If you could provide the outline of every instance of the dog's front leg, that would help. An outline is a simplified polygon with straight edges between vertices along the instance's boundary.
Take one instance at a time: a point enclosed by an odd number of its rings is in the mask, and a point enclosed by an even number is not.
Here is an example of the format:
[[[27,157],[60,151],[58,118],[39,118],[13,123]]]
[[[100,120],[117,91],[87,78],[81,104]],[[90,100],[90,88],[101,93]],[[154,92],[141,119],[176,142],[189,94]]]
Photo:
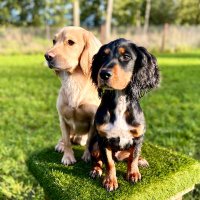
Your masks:
[[[130,150],[130,154],[128,159],[127,176],[126,175],[127,180],[133,183],[135,183],[141,180],[141,175],[139,171],[138,164],[140,153],[141,146],[140,144],[138,145],[134,146],[136,147],[131,147]]]
[[[103,162],[102,159],[101,153],[99,147],[98,142],[96,142],[93,144],[94,143],[90,144],[91,155],[92,165],[93,163],[92,170],[90,171],[90,175],[92,178],[101,177],[102,173]]]
[[[66,126],[64,120],[60,114],[59,115],[60,127],[62,135],[62,136],[59,140],[55,147],[55,150],[58,152],[62,153],[64,152],[65,144],[65,137],[67,136],[65,136],[67,133]]]
[[[89,125],[88,136],[87,138],[85,150],[83,154],[82,158],[85,162],[89,162],[87,161],[91,160],[91,157],[89,149],[89,145],[91,138],[94,134],[95,129],[94,126],[94,116],[96,112],[97,107],[96,105],[88,104],[87,104],[83,102],[82,103],[76,111],[76,119],[82,120],[86,118],[89,119]]]
[[[112,191],[117,189],[118,188],[118,184],[116,174],[116,170],[114,161],[112,157],[112,150],[109,148],[105,148],[101,150],[103,158],[103,159],[106,165],[106,175],[103,181],[103,185],[106,189],[108,191]]]
[[[60,118],[60,126],[62,134],[62,138],[64,145],[64,154],[61,161],[64,165],[70,165],[75,163],[76,161],[75,156],[74,158],[74,153],[71,146],[70,137],[70,129],[66,124],[63,118],[61,116]]]
[[[61,133],[62,133],[62,137],[59,140],[56,146],[55,145],[55,150],[59,152],[63,153],[66,145],[65,143],[66,134],[69,134],[67,130],[66,125],[64,120],[65,114],[67,107],[63,102],[62,93],[60,92],[58,97],[56,106],[57,108],[59,118]]]

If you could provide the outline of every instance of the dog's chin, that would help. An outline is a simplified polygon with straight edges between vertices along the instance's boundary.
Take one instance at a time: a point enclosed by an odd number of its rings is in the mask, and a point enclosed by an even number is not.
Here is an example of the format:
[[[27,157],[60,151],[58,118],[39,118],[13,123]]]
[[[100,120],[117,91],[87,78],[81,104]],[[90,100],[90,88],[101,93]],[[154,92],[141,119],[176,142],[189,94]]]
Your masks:
[[[116,90],[114,88],[107,86],[105,87],[101,87],[101,89],[106,90],[112,91],[110,90]]]
[[[46,61],[47,66],[51,69],[55,68],[54,67],[53,63]]]
[[[53,70],[58,71],[65,71],[71,73],[75,70],[74,69],[73,67],[63,66],[52,63],[48,63],[48,67]]]
[[[115,88],[115,87],[110,85],[106,83],[100,83],[102,84],[98,84],[98,87],[103,90],[106,91],[106,90],[110,91],[117,90],[123,90],[128,86],[126,85],[125,87],[121,88]]]
[[[47,62],[47,64],[50,69],[56,70],[60,70],[62,69],[53,62]]]
[[[116,90],[110,86],[108,86],[110,85],[104,82],[105,83],[100,82],[102,83],[98,83],[98,87],[103,90]]]

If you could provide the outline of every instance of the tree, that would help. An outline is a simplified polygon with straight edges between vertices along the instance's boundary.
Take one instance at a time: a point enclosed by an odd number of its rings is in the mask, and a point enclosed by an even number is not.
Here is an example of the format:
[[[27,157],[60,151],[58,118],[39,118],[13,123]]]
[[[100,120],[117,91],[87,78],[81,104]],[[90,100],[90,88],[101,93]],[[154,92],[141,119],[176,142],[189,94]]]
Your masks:
[[[149,20],[151,25],[152,24],[159,25],[167,23],[175,23],[177,15],[177,13],[179,2],[176,0],[153,0],[151,6],[151,14]],[[144,16],[145,11],[143,8],[142,13]]]
[[[200,0],[180,0],[179,6],[178,8],[177,23],[182,24],[200,24]]]
[[[73,25],[76,26],[80,26],[80,15],[79,4],[79,0],[74,0],[73,3]]]
[[[89,27],[98,27],[102,25],[105,21],[105,15],[106,1],[104,0],[90,0],[84,1],[86,0],[82,0],[80,1],[81,13],[80,17],[81,21],[81,25]]]
[[[8,0],[4,0],[0,2],[0,24],[3,25],[7,25],[11,23],[11,24],[13,23],[17,23],[17,22],[19,19],[19,12],[20,6],[19,6],[17,1]]]
[[[151,6],[151,0],[146,0],[146,5],[145,14],[144,29],[144,33],[147,33],[149,25],[149,21]]]
[[[4,24],[6,25],[10,24],[18,26],[42,26],[47,24],[48,22],[48,25],[56,26],[60,26],[68,23],[70,25],[71,21],[67,19],[66,15],[70,12],[70,8],[66,6],[71,2],[67,3],[62,0],[53,0],[55,1],[49,0],[42,1],[36,0],[15,0],[17,1],[9,0],[2,0],[0,3],[0,14],[1,12],[0,20],[0,24]]]
[[[80,16],[80,21],[76,16],[76,25],[79,25],[79,20],[82,26],[93,27],[99,27],[106,22],[106,10],[109,0],[70,0],[66,1],[62,0],[14,0],[0,0],[0,25],[6,25],[10,24],[18,26],[56,26],[71,25],[73,20],[73,8],[78,8],[77,3],[80,3],[80,11],[76,11],[79,9],[74,9],[75,13],[74,14],[79,12]],[[115,0],[113,4],[112,18],[111,22],[113,26],[136,26],[144,25],[144,30],[148,29],[148,23],[156,25],[161,25],[166,23],[173,24],[200,24],[200,0],[153,0],[150,4],[150,0]]]
[[[106,31],[105,35],[105,39],[107,42],[110,38],[111,30],[111,24],[112,14],[113,4],[113,0],[108,0],[107,9],[106,16],[105,31]]]
[[[135,25],[140,26],[143,20],[143,16],[141,15],[141,11],[143,4],[144,0],[115,0],[115,2],[113,6],[113,19],[112,19],[114,27],[115,26],[122,26]]]

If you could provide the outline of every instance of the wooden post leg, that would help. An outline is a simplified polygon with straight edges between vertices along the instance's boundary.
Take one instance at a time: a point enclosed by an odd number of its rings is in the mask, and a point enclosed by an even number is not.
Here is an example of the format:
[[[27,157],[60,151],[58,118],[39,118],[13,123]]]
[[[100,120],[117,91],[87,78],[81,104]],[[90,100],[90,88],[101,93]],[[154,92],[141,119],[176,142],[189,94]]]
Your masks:
[[[181,192],[170,198],[170,200],[182,200],[183,196],[194,189],[194,186],[192,186],[192,187],[185,190]]]

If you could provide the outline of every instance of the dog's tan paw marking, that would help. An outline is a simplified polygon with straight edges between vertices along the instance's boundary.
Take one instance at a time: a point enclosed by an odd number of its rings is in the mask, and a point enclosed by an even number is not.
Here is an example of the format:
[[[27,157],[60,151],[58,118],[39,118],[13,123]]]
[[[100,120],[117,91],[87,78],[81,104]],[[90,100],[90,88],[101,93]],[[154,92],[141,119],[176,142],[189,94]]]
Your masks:
[[[138,166],[143,167],[149,167],[149,164],[147,160],[141,157],[142,158],[139,158],[138,162]]]
[[[111,191],[115,190],[119,187],[118,186],[117,178],[115,177],[106,176],[103,181],[103,186],[106,190],[110,192]]]
[[[80,135],[76,134],[75,136],[74,134],[72,138],[71,136],[71,141],[73,144],[77,144],[83,146],[85,146],[87,141],[88,136],[86,135]]]
[[[141,175],[139,171],[138,171],[131,173],[127,173],[127,181],[134,183],[135,183],[141,180]]]
[[[56,144],[55,149],[58,153],[59,152],[63,153],[64,151],[64,142],[60,141],[59,141],[57,145]]]
[[[88,149],[86,149],[83,154],[82,159],[86,162],[90,161],[91,159],[91,155]]]
[[[90,177],[94,178],[99,177],[101,177],[102,173],[102,169],[99,167],[94,167],[93,170],[90,171]]]
[[[85,146],[87,142],[88,136],[89,135],[82,135],[80,140],[79,143],[81,146]]]
[[[73,154],[74,153],[64,153],[64,154],[61,161],[63,163],[61,164],[68,165],[73,165],[75,162],[76,164],[76,160]]]

